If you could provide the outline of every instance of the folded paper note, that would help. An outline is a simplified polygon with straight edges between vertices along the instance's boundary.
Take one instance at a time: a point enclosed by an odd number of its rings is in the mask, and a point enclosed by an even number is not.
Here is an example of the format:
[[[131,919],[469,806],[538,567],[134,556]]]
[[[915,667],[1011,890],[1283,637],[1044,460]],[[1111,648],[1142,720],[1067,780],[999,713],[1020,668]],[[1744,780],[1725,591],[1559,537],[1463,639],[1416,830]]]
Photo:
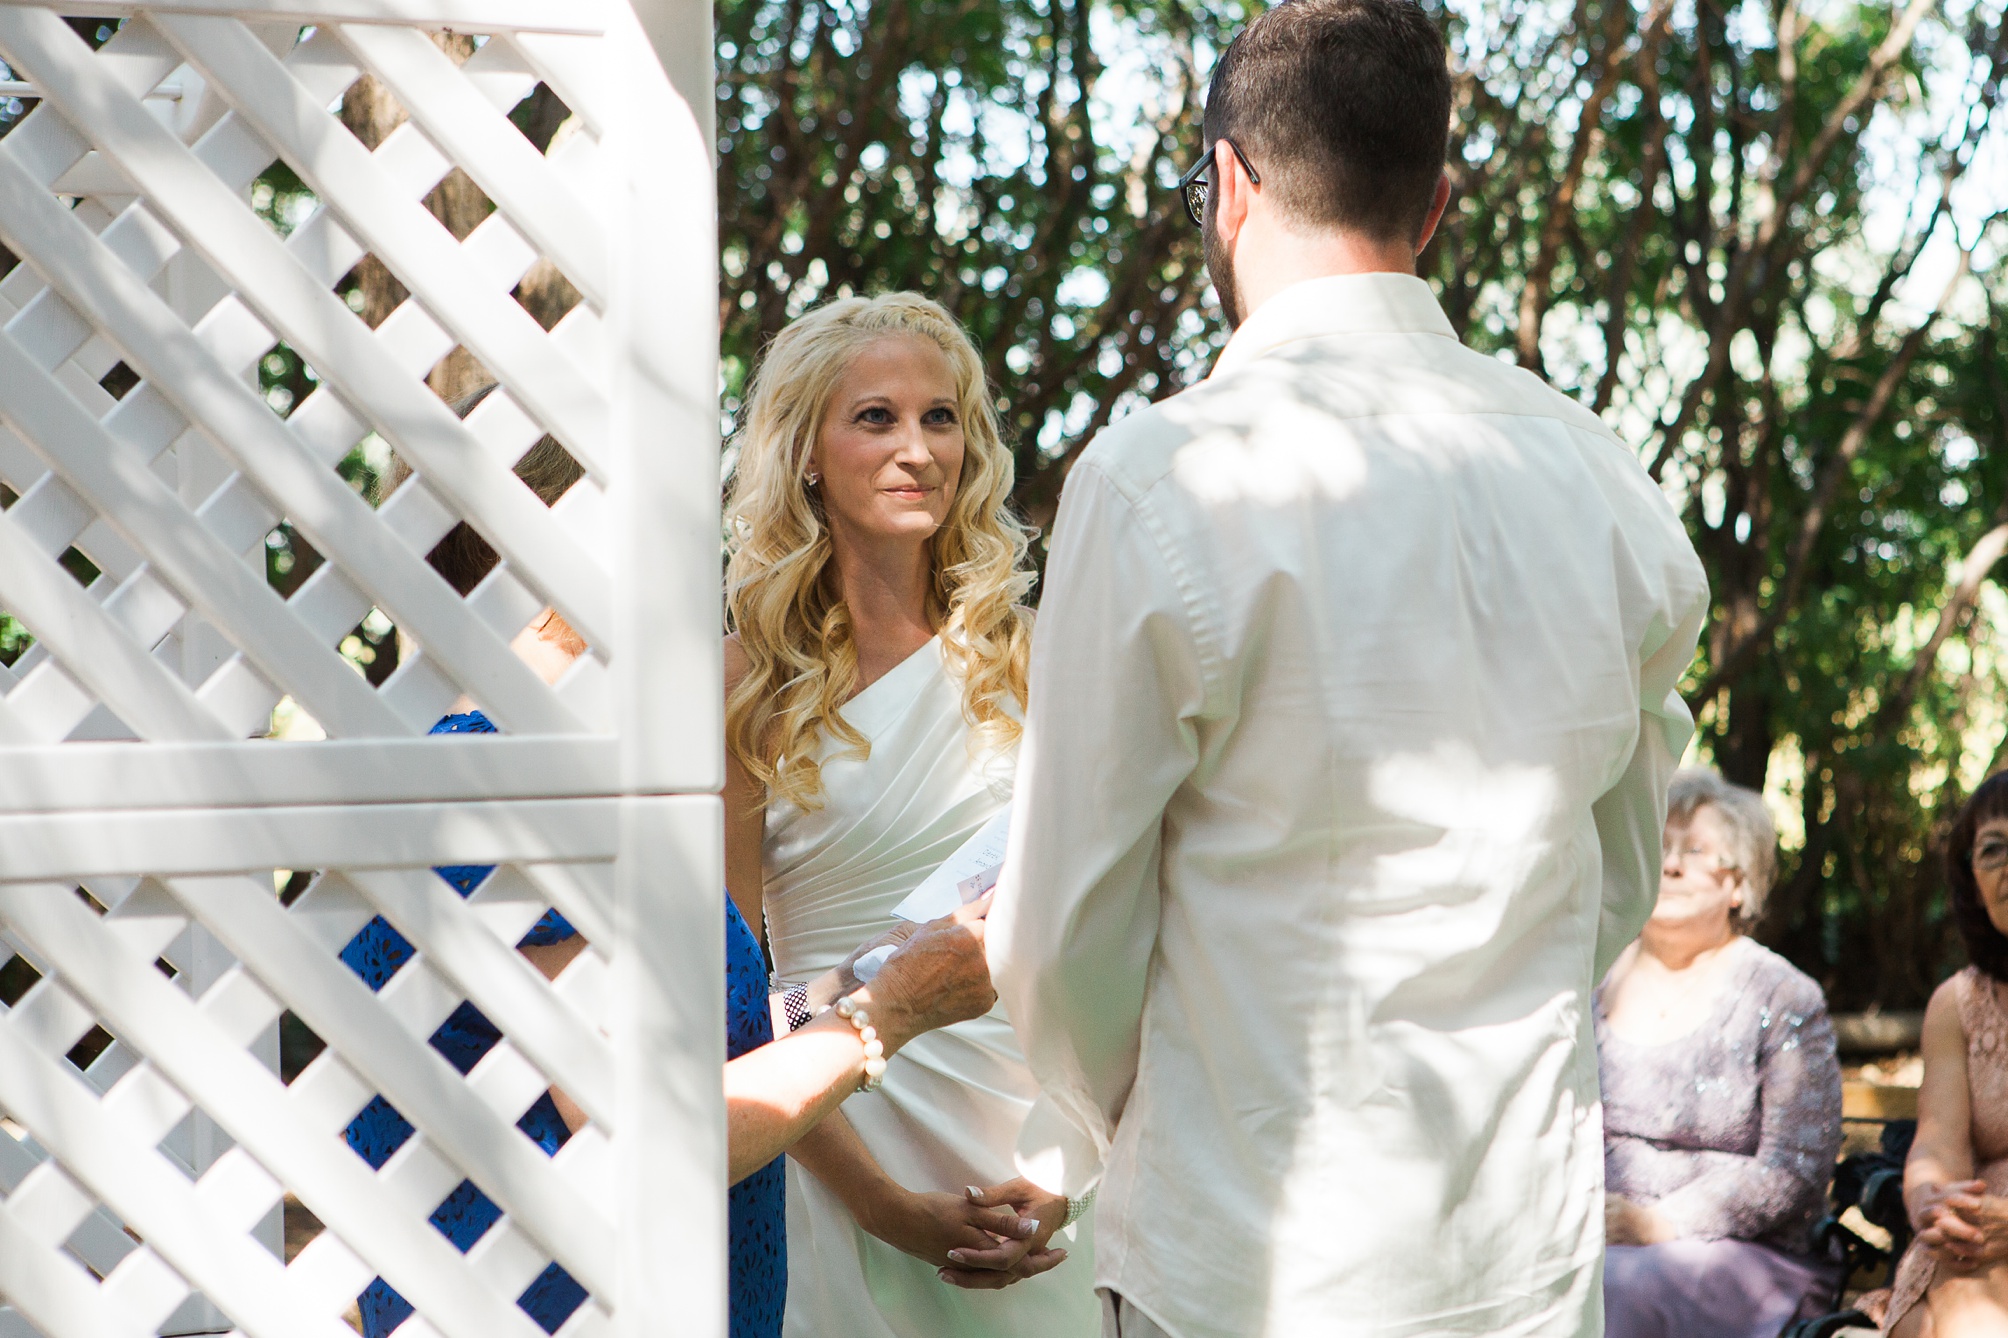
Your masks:
[[[919,884],[894,910],[895,917],[923,922],[950,914],[964,904],[981,897],[995,885],[1003,865],[1008,842],[1011,810],[1008,804]]]
[[[886,944],[860,956],[853,965],[852,973],[861,984],[868,984],[875,979],[880,970],[897,949],[898,944]]]

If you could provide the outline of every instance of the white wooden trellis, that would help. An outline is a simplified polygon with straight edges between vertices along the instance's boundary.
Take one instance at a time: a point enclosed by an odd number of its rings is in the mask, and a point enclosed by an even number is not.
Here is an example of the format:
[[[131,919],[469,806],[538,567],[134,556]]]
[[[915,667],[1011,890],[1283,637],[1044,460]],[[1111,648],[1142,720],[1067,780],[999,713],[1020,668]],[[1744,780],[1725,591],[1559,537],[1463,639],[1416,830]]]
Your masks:
[[[416,1307],[401,1334],[537,1338],[518,1296],[554,1263],[588,1293],[560,1334],[723,1334],[723,1179],[715,249],[709,7],[692,0],[0,0],[1,93],[37,99],[0,142],[0,240],[19,260],[0,290],[0,604],[36,641],[0,678],[0,961],[34,982],[0,1021],[0,1334],[136,1335],[203,1330],[350,1338],[341,1315],[378,1275]],[[512,653],[509,641],[551,606],[591,648],[553,689]],[[418,952],[374,995],[336,956],[357,929],[380,913]],[[503,560],[464,600],[423,559],[463,519]],[[548,983],[511,946],[547,908],[563,912],[591,946]],[[283,237],[253,212],[247,188],[282,159],[314,193],[315,212]],[[371,152],[333,114],[365,72],[381,82],[410,118]],[[384,263],[411,296],[372,331],[333,290],[366,254]],[[429,368],[458,346],[502,384],[462,422],[424,383]],[[350,1150],[341,1130],[379,1094],[417,1130],[378,1171]],[[350,490],[335,466],[373,433],[413,470],[379,507]],[[464,1078],[426,1040],[464,1000],[505,1036]],[[373,688],[336,647],[374,609],[399,628],[399,668]],[[547,508],[510,469],[547,432],[588,474]],[[539,258],[555,264],[583,298],[548,334],[510,294]],[[317,388],[283,417],[256,392],[256,363],[282,342],[316,372]],[[466,1179],[503,1210],[464,1255],[426,1219]],[[591,1122],[548,1158],[514,1124],[552,1086],[574,1099]],[[265,583],[265,537],[285,521],[327,560],[287,599]],[[496,208],[459,242],[420,203],[457,166]],[[541,81],[578,122],[543,155],[506,117]],[[289,1010],[327,1045],[289,1085],[278,1076],[276,1026]],[[276,1231],[287,1193],[325,1228],[288,1263]],[[428,738],[425,729],[464,695],[502,732]],[[329,735],[316,743],[259,738],[286,698]],[[499,866],[465,901],[430,869],[473,863]],[[475,36],[475,54],[457,66],[431,37],[442,30]],[[117,29],[95,50],[63,18],[88,13]],[[305,893],[282,905],[274,871],[312,871]],[[113,1040],[81,1070],[69,1057],[99,1027]],[[86,588],[61,561],[74,548],[102,573]],[[116,398],[103,384],[121,362],[138,382]]]

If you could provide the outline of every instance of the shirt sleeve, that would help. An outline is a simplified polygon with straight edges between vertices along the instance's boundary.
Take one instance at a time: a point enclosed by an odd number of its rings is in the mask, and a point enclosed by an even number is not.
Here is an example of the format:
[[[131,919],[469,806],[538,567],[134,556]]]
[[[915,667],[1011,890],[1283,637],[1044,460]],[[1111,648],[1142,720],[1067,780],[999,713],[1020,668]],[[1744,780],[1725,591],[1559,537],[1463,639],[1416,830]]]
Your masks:
[[[1693,732],[1693,719],[1679,691],[1679,681],[1692,660],[1708,605],[1704,582],[1663,620],[1655,620],[1653,632],[1659,644],[1645,646],[1640,669],[1640,728],[1631,758],[1617,783],[1592,806],[1602,854],[1603,886],[1593,979],[1601,980],[1624,948],[1637,937],[1657,901],[1668,785]]]
[[[1720,1151],[1696,1151],[1697,1175],[1653,1205],[1683,1239],[1759,1239],[1775,1236],[1794,1237],[1817,1219],[1841,1140],[1841,1080],[1832,1026],[1816,987],[1807,986],[1814,998],[1775,997],[1758,1056],[1761,1127],[1759,1146],[1754,1156]]]
[[[1034,641],[1027,726],[1015,789],[1012,840],[988,928],[993,977],[1043,1094],[1024,1126],[1019,1148],[1020,1171],[1049,1190],[1077,1197],[1095,1184],[1136,1073],[1142,1009],[1160,911],[1159,868],[1163,809],[1196,764],[1206,681],[1188,577],[1159,526],[1090,461],[1073,470],[1059,512]]]

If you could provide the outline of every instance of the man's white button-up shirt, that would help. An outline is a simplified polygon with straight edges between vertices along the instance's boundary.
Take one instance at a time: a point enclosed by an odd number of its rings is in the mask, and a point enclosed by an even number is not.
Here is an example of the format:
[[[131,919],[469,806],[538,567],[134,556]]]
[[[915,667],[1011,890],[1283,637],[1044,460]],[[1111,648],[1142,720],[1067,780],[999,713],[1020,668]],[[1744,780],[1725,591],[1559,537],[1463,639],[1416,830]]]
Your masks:
[[[1707,607],[1705,576],[1669,503],[1599,418],[1527,373],[1462,347],[1422,280],[1377,273],[1309,280],[1272,297],[1235,333],[1207,382],[1107,429],[1080,458],[1064,489],[1038,622],[1012,841],[989,938],[997,984],[1046,1095],[1026,1127],[1020,1162],[1042,1184],[1075,1193],[1097,1180],[1097,1277],[1179,1338],[1321,1338],[1325,1335],[1587,1335],[1600,1332],[1601,1140],[1589,994],[1656,900],[1665,786],[1692,728],[1678,689]]]

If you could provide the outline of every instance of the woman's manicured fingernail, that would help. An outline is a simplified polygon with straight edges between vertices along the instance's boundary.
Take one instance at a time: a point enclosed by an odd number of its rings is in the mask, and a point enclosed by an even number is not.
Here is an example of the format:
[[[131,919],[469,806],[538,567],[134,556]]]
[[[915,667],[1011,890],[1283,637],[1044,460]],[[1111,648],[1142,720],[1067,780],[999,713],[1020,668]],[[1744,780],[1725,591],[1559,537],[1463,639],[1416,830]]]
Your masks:
[[[958,1265],[966,1262],[964,1255],[960,1251],[952,1250],[947,1253],[947,1258]]]
[[[1020,1218],[1017,1223],[1019,1236],[1029,1237],[1036,1233],[1039,1225],[1035,1220]]]
[[[964,1191],[968,1197],[973,1200],[980,1198],[982,1193],[981,1188],[974,1186],[967,1186]]]

